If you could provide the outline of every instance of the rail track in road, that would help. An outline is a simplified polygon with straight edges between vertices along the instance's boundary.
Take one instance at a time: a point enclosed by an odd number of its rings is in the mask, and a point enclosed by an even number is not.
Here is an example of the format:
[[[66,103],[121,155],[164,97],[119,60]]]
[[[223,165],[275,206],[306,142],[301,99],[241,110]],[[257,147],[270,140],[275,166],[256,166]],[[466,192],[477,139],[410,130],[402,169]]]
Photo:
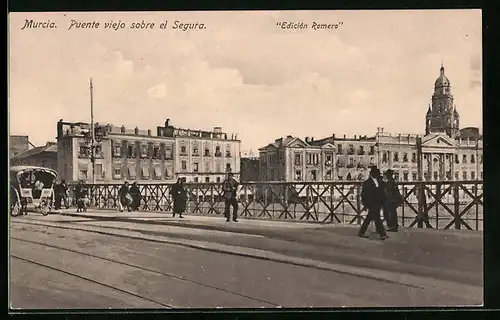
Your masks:
[[[189,283],[196,286],[214,290],[246,299],[252,300],[256,302],[263,303],[271,307],[281,307],[279,304],[251,296],[246,295],[219,287],[206,284],[185,277],[172,274],[138,265],[125,262],[93,254],[38,241],[27,240],[11,236],[10,241],[17,241],[40,246],[73,253],[88,257],[129,267],[147,273],[154,274]],[[113,289],[157,304],[169,308],[179,308],[145,297],[143,297],[135,293],[112,286],[102,282],[98,281],[52,266],[36,261],[15,255],[11,254],[11,257],[14,258],[60,272]]]
[[[144,297],[139,295],[133,292],[126,290],[92,279],[68,271],[36,261],[11,254],[10,257],[28,263],[68,275],[75,277],[79,279],[111,289],[146,301],[151,302],[165,308],[171,309],[176,308],[172,306],[146,297]]]

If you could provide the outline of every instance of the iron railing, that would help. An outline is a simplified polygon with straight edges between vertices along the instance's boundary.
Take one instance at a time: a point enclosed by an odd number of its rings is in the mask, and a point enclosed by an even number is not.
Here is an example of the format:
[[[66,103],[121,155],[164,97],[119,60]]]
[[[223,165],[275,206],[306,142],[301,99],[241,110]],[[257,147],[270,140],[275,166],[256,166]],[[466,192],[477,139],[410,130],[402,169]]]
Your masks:
[[[361,192],[362,182],[356,181],[346,182],[306,182],[298,183],[270,182],[245,182],[240,184],[238,192],[239,216],[251,219],[264,219],[327,223],[361,224],[365,215],[361,201]],[[397,210],[400,225],[406,227],[420,227],[425,226],[441,229],[453,229],[483,230],[483,181],[455,181],[411,182],[397,183],[403,198],[403,203]],[[224,200],[222,190],[222,183],[185,183],[188,195],[187,212],[196,215],[224,215]],[[172,212],[172,199],[170,195],[171,184],[143,184],[139,186],[142,197],[140,210],[149,211]],[[116,210],[118,206],[118,191],[121,186],[114,184],[88,184],[91,204],[94,208]],[[70,186],[70,193],[72,193],[74,186]]]

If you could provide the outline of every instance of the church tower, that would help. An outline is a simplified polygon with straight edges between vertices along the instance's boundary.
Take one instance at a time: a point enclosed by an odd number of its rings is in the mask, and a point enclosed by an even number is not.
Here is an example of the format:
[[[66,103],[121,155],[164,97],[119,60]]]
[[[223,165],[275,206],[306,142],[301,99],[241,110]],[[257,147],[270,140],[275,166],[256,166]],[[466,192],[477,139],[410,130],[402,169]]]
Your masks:
[[[426,134],[435,133],[444,133],[451,137],[455,138],[459,133],[459,115],[454,104],[454,100],[451,91],[450,81],[445,74],[445,69],[441,63],[440,75],[436,80],[434,86],[434,92],[432,96],[432,104],[427,111],[426,120]]]

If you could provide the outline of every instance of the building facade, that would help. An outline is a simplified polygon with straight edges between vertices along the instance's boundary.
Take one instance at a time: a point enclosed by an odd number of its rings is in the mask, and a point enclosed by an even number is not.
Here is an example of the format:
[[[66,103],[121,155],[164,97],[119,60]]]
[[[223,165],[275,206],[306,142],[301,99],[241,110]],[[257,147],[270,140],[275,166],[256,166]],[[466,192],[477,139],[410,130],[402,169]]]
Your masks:
[[[72,181],[82,180],[90,182],[94,179],[96,183],[123,183],[123,181],[137,181],[141,183],[156,183],[173,182],[179,177],[189,182],[197,183],[222,181],[226,172],[231,170],[238,178],[240,167],[239,151],[240,143],[235,134],[229,137],[219,126],[210,131],[176,128],[167,120],[163,126],[158,126],[154,136],[151,130],[130,129],[123,127],[117,127],[110,124],[103,125],[95,124],[95,137],[101,137],[94,143],[95,173],[92,172],[92,152],[90,134],[90,125],[86,123],[74,123],[59,121],[58,126],[58,173],[67,180]]]
[[[282,138],[260,149],[260,168],[259,179],[266,181],[306,182],[319,181],[342,181],[363,180],[367,178],[370,166],[376,165],[383,171],[390,169],[394,170],[395,178],[400,181],[418,181],[417,139],[421,137],[422,167],[422,177],[424,181],[441,180],[472,180],[483,179],[483,149],[482,138],[478,128],[459,128],[459,115],[453,101],[450,82],[441,66],[440,75],[435,82],[432,104],[426,115],[425,134],[402,134],[392,135],[379,128],[374,136],[337,137],[334,135],[318,140],[308,136],[303,140],[297,137],[289,136]]]
[[[58,156],[57,143],[53,142],[48,142],[43,146],[35,147],[15,155],[10,159],[10,166],[33,166],[44,167],[56,170],[58,170]]]
[[[242,157],[241,159],[240,172],[241,170],[240,176],[241,182],[252,182],[259,181],[259,172],[260,172],[259,168],[260,162],[258,157]]]

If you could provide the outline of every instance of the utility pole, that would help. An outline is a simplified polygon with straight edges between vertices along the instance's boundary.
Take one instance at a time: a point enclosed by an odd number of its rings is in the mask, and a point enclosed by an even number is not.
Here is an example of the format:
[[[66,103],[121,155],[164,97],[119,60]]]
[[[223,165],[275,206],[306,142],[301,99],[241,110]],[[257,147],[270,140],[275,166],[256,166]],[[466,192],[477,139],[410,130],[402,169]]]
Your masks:
[[[93,96],[93,89],[92,78],[90,78],[90,109],[91,125],[90,129],[91,133],[91,153],[92,173],[92,183],[94,186],[95,182],[95,138],[94,127],[94,123]]]
[[[417,191],[418,197],[417,195],[418,207],[418,219],[417,223],[419,228],[423,228],[424,222],[427,228],[432,228],[429,222],[428,217],[427,207],[424,187],[423,180],[423,166],[422,143],[422,138],[418,136],[416,140],[417,158],[417,170],[418,178]]]

